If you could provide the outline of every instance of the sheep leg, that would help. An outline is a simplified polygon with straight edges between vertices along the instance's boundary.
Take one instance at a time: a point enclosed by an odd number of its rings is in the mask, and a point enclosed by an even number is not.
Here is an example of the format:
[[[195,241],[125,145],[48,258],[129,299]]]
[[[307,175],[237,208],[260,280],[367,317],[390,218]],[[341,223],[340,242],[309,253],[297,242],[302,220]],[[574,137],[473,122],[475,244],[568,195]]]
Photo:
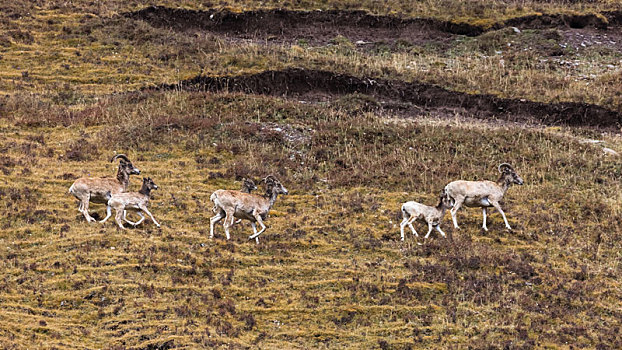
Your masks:
[[[464,197],[460,197],[456,199],[455,200],[454,205],[452,209],[450,211],[453,223],[455,228],[458,229],[459,229],[459,227],[457,223],[457,217],[456,219],[457,211],[459,210],[465,199]]]
[[[418,216],[411,216],[409,220],[408,218],[408,227],[410,227],[410,229],[416,237],[419,237],[419,235],[415,229],[414,225],[413,227],[413,221],[414,223],[416,219],[417,221]]]
[[[231,222],[230,227],[234,226],[236,223],[241,221],[241,219],[238,219],[236,222],[236,219],[234,215],[235,211],[234,212],[231,216]]]
[[[109,206],[107,206],[107,215],[104,219],[99,222],[101,223],[105,223],[111,215],[111,207]]]
[[[145,217],[141,212],[137,212],[137,213],[141,218],[137,223],[136,221],[136,225],[138,225],[142,223],[145,219]]]
[[[417,237],[419,237],[419,236],[414,227],[412,224],[418,217],[413,216],[412,215],[408,221],[408,225],[410,228],[413,234]]]
[[[414,230],[414,226],[412,224],[413,221],[410,221],[408,224],[411,230],[416,237],[420,237],[419,236],[415,229]]]
[[[85,218],[87,221],[88,223],[88,219],[87,214],[84,213],[84,203],[87,198],[79,198],[80,202],[79,203],[78,209],[80,213],[82,213]]]
[[[409,226],[413,234],[417,237],[419,237],[418,233],[417,233],[412,224],[412,223],[416,218],[417,220],[417,216],[413,216],[406,212],[403,213],[404,216],[403,220],[400,225],[401,239],[403,242],[404,240],[404,230],[406,226]]]
[[[512,229],[509,224],[508,222],[505,214],[501,208],[500,204],[499,203],[495,201],[491,201],[491,203],[499,213],[501,213],[502,216],[505,223],[506,228],[509,230],[511,230]]]
[[[88,222],[92,222],[96,221],[93,217],[92,218],[88,212],[90,198],[90,194],[84,198],[81,199],[81,205],[82,209],[81,211],[87,221]]]
[[[256,238],[262,233],[266,230],[266,226],[263,222],[260,214],[254,213],[254,217],[261,227],[261,229],[260,231],[255,233],[249,237],[249,239],[253,239]]]
[[[482,227],[484,231],[488,231],[487,226],[487,209],[485,206],[483,209],[483,225]]]
[[[127,210],[124,209],[123,218],[124,221],[129,223],[132,224],[134,224],[126,218],[127,214]]]
[[[230,239],[230,235],[229,231],[230,227],[234,224],[235,217],[234,219],[234,211],[232,210],[228,210],[230,211],[226,211],[225,221],[223,225],[224,227],[226,238],[228,240]]]
[[[146,206],[141,206],[140,209],[147,214],[158,228],[160,227],[160,225],[155,219]]]
[[[253,222],[251,222],[251,225],[253,229],[255,235],[257,233],[256,224]],[[259,244],[259,241],[257,236],[255,239],[256,240],[256,244]]]
[[[437,231],[439,231],[444,238],[446,238],[446,234],[441,230],[440,225],[436,225],[435,227]]]
[[[428,225],[428,231],[426,235],[425,234],[424,239],[427,239],[432,231],[434,226],[433,223],[429,222]]]
[[[237,219],[236,221],[236,218],[232,216],[232,222],[231,226],[232,226],[241,222],[243,220],[241,219]],[[237,211],[237,205],[234,211],[234,212]]]
[[[404,218],[402,222],[400,224],[400,228],[401,240],[404,241],[405,235],[404,230],[405,228],[408,224],[408,219],[406,218]]]
[[[120,210],[115,208],[116,211],[115,220],[117,224],[121,229],[125,230],[125,227],[124,227],[122,222],[123,210]]]
[[[90,215],[88,211],[90,202],[90,198],[91,196],[89,193],[87,200],[85,201],[84,212],[84,213],[87,217],[88,222],[96,222],[96,220]]]
[[[136,226],[143,222],[145,218],[145,217],[141,212],[137,212],[137,214],[142,218],[138,220],[140,221],[134,222],[133,222],[127,219],[126,216],[126,211],[124,211],[123,218],[124,221],[134,226]]]
[[[210,238],[213,238],[214,236],[214,225],[225,217],[224,212],[222,210],[218,212],[217,211],[216,216],[210,218]]]

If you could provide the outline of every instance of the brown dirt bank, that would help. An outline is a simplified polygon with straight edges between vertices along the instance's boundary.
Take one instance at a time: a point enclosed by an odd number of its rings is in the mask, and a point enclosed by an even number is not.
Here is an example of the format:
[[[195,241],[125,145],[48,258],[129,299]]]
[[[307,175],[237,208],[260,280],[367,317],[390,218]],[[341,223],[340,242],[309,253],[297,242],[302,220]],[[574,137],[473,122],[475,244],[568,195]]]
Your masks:
[[[588,126],[611,129],[620,127],[622,120],[621,114],[596,105],[572,102],[552,103],[544,103],[515,99],[506,99],[484,94],[470,94],[452,91],[434,85],[418,82],[408,82],[357,77],[327,71],[311,70],[293,68],[280,71],[268,71],[257,74],[223,77],[198,76],[175,84],[161,85],[155,89],[178,89],[215,91],[237,91],[247,93],[292,97],[326,95],[330,97],[358,93],[373,96],[376,100],[405,103],[427,108],[460,108],[470,116],[482,119],[496,118],[511,121],[529,120],[548,125]]]
[[[346,11],[342,10],[320,11],[298,11],[277,9],[250,11],[239,13],[215,10],[203,11],[170,8],[159,6],[151,6],[138,11],[123,14],[130,18],[146,21],[154,26],[173,28],[177,30],[199,29],[217,33],[243,37],[266,38],[277,40],[308,39],[315,42],[333,38],[337,35],[363,37],[371,35],[377,39],[381,37],[387,40],[402,38],[418,37],[420,32],[433,33],[440,37],[453,34],[476,36],[488,31],[513,26],[523,29],[534,29],[564,27],[577,28],[592,27],[605,30],[609,25],[622,25],[622,11],[611,11],[598,14],[550,14],[532,15],[515,18],[489,25],[475,25],[470,23],[446,21],[430,18],[403,18],[392,16],[373,15],[363,11]]]

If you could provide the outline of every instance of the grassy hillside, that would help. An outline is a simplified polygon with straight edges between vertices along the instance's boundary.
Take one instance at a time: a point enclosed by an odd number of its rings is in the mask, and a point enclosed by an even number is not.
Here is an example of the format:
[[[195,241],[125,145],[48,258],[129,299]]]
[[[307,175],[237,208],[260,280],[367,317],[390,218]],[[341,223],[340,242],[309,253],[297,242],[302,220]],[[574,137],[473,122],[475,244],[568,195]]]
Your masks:
[[[528,347],[567,346],[569,341],[580,347],[619,347],[620,253],[620,166],[617,160],[603,156],[599,148],[578,143],[575,136],[556,129],[524,129],[516,126],[496,127],[475,124],[461,127],[429,117],[414,122],[393,120],[354,110],[302,105],[274,98],[224,94],[164,92],[106,98],[79,113],[40,103],[36,111],[25,107],[36,101],[24,101],[7,113],[2,126],[2,254],[2,345],[6,348],[19,344],[39,347],[138,348],[166,344],[172,346],[277,347],[444,348],[455,345]],[[452,178],[495,179],[495,164],[509,160],[527,183],[509,190],[505,206],[514,231],[505,231],[499,214],[491,214],[488,234],[480,231],[480,210],[468,209],[460,211],[461,231],[451,230],[449,221],[443,225],[454,239],[433,238],[420,247],[412,236],[399,242],[399,203],[413,199],[433,205],[439,190]],[[113,151],[126,152],[145,175],[154,178],[161,189],[156,191],[151,210],[163,225],[159,231],[151,224],[121,232],[112,224],[86,224],[66,190],[77,176],[114,174],[115,168],[107,160]],[[211,208],[208,197],[215,188],[239,188],[241,176],[276,174],[292,193],[278,199],[259,246],[248,240],[249,224],[238,225],[228,243],[220,226],[214,240],[208,239]],[[103,214],[103,207],[92,205],[93,211]],[[132,180],[132,190],[139,188],[139,179]],[[610,140],[617,147],[621,146],[617,137]]]
[[[47,95],[65,103],[79,104],[103,93],[129,91],[145,86],[176,82],[199,74],[222,75],[259,72],[264,70],[297,67],[334,70],[362,77],[382,77],[409,81],[420,80],[463,92],[492,94],[504,97],[521,98],[545,102],[572,101],[594,103],[619,111],[622,97],[620,74],[622,55],[619,44],[622,40],[618,26],[613,26],[610,31],[580,30],[565,27],[535,30],[531,28],[518,33],[509,27],[489,32],[474,38],[440,33],[426,29],[418,36],[406,31],[391,32],[340,27],[324,33],[321,41],[271,35],[230,33],[223,36],[188,25],[187,31],[151,26],[148,22],[126,18],[119,14],[140,8],[131,2],[109,3],[95,8],[84,3],[70,7],[64,5],[33,7],[19,6],[3,15],[4,28],[0,41],[0,92],[11,94],[24,91]],[[588,5],[572,5],[585,12],[592,8],[605,10],[618,8],[613,4],[608,5],[596,3]],[[453,8],[446,2],[422,2],[422,9]],[[458,6],[466,10],[478,8],[470,3]],[[482,15],[468,24],[478,25],[486,16]],[[444,13],[458,16],[459,8]],[[498,2],[493,8],[511,8]],[[417,13],[412,14],[434,18],[433,14]],[[495,23],[503,20],[502,15],[497,12]],[[554,6],[536,2],[532,6]],[[558,13],[554,7],[546,13]]]
[[[174,82],[198,75],[229,75],[289,67],[318,68],[362,77],[429,82],[454,90],[545,102],[569,101],[590,102],[620,112],[619,49],[603,39],[618,40],[614,30],[557,28],[516,30],[509,27],[474,37],[435,33],[432,39],[411,38],[403,43],[378,35],[371,44],[356,44],[358,29],[338,31],[314,42],[289,38],[244,37],[244,33],[215,33],[199,29],[175,30],[116,15],[141,8],[136,2],[50,2],[36,6],[25,3],[4,4],[0,22],[0,283],[0,348],[74,349],[275,348],[445,349],[450,348],[619,348],[622,313],[621,162],[585,139],[598,139],[614,150],[622,151],[622,140],[613,125],[606,129],[528,124],[494,119],[480,120],[460,108],[416,106],[387,108],[387,101],[359,94],[300,96],[284,93],[270,96],[225,92],[211,93],[178,89],[158,91],[139,88]],[[514,230],[507,231],[498,212],[489,215],[489,233],[481,230],[481,210],[465,208],[458,213],[461,230],[453,230],[448,214],[442,227],[451,237],[399,241],[400,204],[408,199],[436,205],[442,187],[453,179],[496,179],[500,162],[510,162],[526,182],[509,190],[503,206]],[[74,179],[84,176],[115,176],[116,166],[108,161],[114,153],[126,153],[138,168],[158,184],[150,209],[162,226],[159,230],[150,222],[121,232],[112,222],[87,224],[67,191]],[[262,6],[301,9],[361,8],[374,13],[485,21],[542,11],[574,11],[581,13],[618,9],[614,2],[466,2],[445,1],[407,2],[330,2],[266,3]],[[209,240],[210,194],[218,188],[239,189],[242,177],[260,178],[274,174],[291,192],[277,200],[258,245],[247,239],[252,231],[247,222],[236,225],[228,242],[219,224],[215,238]],[[229,8],[238,11],[257,8],[248,2],[160,3],[194,9]],[[132,177],[130,189],[138,191],[141,177]],[[91,211],[103,216],[104,206],[91,204]],[[420,234],[425,232],[425,224],[415,224]],[[377,30],[360,29],[372,37]]]

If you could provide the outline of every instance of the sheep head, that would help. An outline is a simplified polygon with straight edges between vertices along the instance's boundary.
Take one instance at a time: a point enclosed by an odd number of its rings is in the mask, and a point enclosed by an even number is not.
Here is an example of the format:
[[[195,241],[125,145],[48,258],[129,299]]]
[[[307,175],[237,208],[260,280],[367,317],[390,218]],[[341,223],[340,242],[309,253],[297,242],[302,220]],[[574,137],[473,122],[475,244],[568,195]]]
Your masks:
[[[249,192],[252,191],[257,190],[257,187],[253,180],[245,178],[243,178],[243,187],[249,191]]]
[[[516,172],[509,163],[503,163],[498,166],[499,173],[500,171],[502,177],[506,182],[511,183],[519,185],[523,185],[524,181],[523,180]]]
[[[140,174],[140,170],[138,168],[134,167],[132,163],[128,157],[123,154],[119,154],[114,156],[111,160],[111,162],[113,162],[118,159],[120,160],[119,163],[119,169],[124,172],[131,175],[138,175]]]
[[[262,180],[266,185],[266,195],[270,196],[273,194],[282,194],[286,195],[288,194],[288,190],[282,185],[278,179],[276,179],[273,175],[269,175],[263,179]]]

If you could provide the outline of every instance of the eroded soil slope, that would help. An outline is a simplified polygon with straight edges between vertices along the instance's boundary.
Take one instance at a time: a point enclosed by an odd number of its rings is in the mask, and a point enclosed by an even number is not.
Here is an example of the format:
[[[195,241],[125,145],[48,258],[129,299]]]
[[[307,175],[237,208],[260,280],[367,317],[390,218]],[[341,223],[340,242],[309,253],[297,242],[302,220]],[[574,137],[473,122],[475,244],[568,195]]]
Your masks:
[[[622,14],[613,11],[598,15],[594,14],[575,15],[559,14],[544,14],[519,17],[488,25],[481,25],[428,18],[402,18],[394,16],[373,15],[363,11],[346,11],[342,10],[322,11],[261,10],[237,13],[217,10],[203,11],[190,10],[153,6],[138,11],[124,14],[131,18],[144,20],[155,26],[173,28],[179,30],[200,29],[233,36],[259,38],[282,41],[297,39],[305,39],[318,42],[334,38],[336,34],[351,38],[381,38],[388,40],[399,38],[421,39],[425,33],[429,36],[428,41],[456,34],[476,36],[488,31],[513,26],[522,29],[536,29],[565,27],[576,28],[592,28],[605,29],[609,26],[622,24]]]
[[[235,91],[247,93],[294,97],[298,98],[302,96],[313,98],[320,96],[330,99],[340,95],[359,93],[372,96],[379,102],[389,102],[387,108],[409,109],[411,113],[415,110],[421,112],[421,108],[410,108],[414,106],[428,108],[451,108],[477,118],[486,119],[497,118],[512,121],[528,120],[550,125],[563,124],[577,126],[593,126],[607,128],[618,128],[622,121],[622,116],[618,113],[598,106],[582,103],[541,103],[518,99],[505,99],[483,94],[476,95],[452,91],[426,83],[364,78],[360,78],[349,75],[323,71],[299,69],[287,69],[280,71],[268,71],[257,74],[226,77],[216,77],[200,76],[171,85],[162,85],[159,89],[172,89],[176,88],[195,89],[215,92],[220,91]]]

